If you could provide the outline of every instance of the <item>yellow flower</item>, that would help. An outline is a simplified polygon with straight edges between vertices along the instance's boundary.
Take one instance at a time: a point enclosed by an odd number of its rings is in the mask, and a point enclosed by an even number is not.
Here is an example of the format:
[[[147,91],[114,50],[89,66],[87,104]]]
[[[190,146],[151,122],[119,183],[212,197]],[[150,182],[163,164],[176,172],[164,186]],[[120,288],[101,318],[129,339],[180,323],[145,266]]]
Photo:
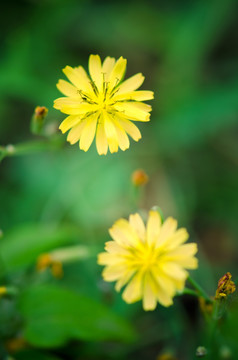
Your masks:
[[[120,57],[117,61],[113,58],[107,57],[102,64],[99,55],[91,55],[89,59],[89,77],[82,66],[73,68],[68,65],[62,70],[72,84],[64,80],[59,80],[56,87],[67,97],[62,97],[55,100],[54,107],[64,113],[70,115],[60,124],[60,130],[64,133],[70,129],[67,139],[72,145],[80,140],[80,149],[87,151],[91,145],[96,133],[96,146],[99,154],[107,154],[108,146],[111,153],[117,152],[119,146],[123,151],[129,148],[129,140],[127,134],[137,141],[141,138],[140,130],[130,121],[141,121],[145,122],[150,120],[150,116],[151,106],[143,103],[142,101],[153,99],[153,91],[134,91],[140,87],[144,80],[143,74],[139,73],[122,82],[126,69],[126,59]]]
[[[185,228],[177,229],[177,221],[170,216],[162,225],[161,216],[157,211],[151,210],[148,219],[146,228],[139,214],[130,215],[129,220],[119,219],[112,227],[109,232],[113,240],[106,243],[105,248],[106,252],[99,254],[97,262],[101,265],[106,265],[102,274],[105,281],[116,281],[116,290],[119,291],[123,286],[127,285],[122,294],[123,299],[128,303],[132,303],[142,299],[144,310],[154,310],[158,302],[164,306],[170,306],[173,302],[173,298],[178,290],[181,291],[184,287],[188,272],[184,269],[193,269],[197,268],[197,260],[194,256],[197,251],[196,243],[184,244],[188,238],[188,234]]]
[[[50,267],[51,271],[51,272],[54,277],[59,278],[63,277],[63,269],[62,262],[57,260],[56,258],[55,260],[53,255],[49,253],[44,253],[39,256],[37,262],[37,270],[39,271],[43,271]]]

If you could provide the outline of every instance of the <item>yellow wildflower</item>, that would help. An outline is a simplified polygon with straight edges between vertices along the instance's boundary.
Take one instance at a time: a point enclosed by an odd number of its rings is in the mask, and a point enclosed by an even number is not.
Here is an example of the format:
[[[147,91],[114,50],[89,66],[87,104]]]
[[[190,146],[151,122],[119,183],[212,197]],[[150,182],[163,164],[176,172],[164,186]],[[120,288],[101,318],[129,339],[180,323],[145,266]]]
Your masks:
[[[72,84],[64,80],[59,80],[56,87],[67,97],[62,97],[55,100],[54,107],[69,116],[62,122],[59,128],[64,133],[70,129],[66,140],[73,144],[80,141],[80,149],[87,151],[91,145],[96,134],[96,146],[99,154],[107,154],[108,146],[111,153],[117,152],[119,146],[123,151],[129,148],[129,140],[127,134],[137,141],[141,138],[140,130],[130,121],[141,121],[145,122],[150,120],[150,116],[151,106],[144,103],[142,101],[153,99],[153,91],[134,91],[140,87],[144,80],[143,74],[139,73],[122,82],[126,69],[126,59],[120,57],[117,61],[113,58],[107,56],[102,64],[99,55],[91,55],[89,59],[89,77],[82,66],[73,68],[68,65],[62,70]]]
[[[236,288],[235,283],[231,280],[232,276],[229,271],[223,276],[221,277],[218,283],[218,287],[217,287],[215,299],[219,299],[224,298],[229,294],[231,294],[235,292]]]
[[[188,234],[185,228],[177,229],[177,221],[171,217],[167,218],[163,224],[159,213],[151,209],[146,226],[138,213],[129,216],[129,221],[120,218],[112,227],[109,232],[113,240],[106,243],[105,248],[106,252],[99,254],[97,262],[101,265],[106,265],[102,274],[105,281],[116,281],[116,290],[119,291],[123,286],[127,284],[122,296],[127,303],[132,303],[142,299],[144,310],[154,310],[158,302],[164,306],[170,306],[173,302],[173,298],[177,290],[181,291],[184,287],[188,272],[184,269],[193,269],[197,268],[197,260],[194,256],[197,251],[196,243],[184,244],[188,238]]]
[[[63,270],[62,263],[54,258],[50,253],[44,253],[39,256],[37,262],[37,270],[39,271],[43,271],[47,269],[48,268],[50,268],[52,275],[57,278],[61,278],[63,275]]]

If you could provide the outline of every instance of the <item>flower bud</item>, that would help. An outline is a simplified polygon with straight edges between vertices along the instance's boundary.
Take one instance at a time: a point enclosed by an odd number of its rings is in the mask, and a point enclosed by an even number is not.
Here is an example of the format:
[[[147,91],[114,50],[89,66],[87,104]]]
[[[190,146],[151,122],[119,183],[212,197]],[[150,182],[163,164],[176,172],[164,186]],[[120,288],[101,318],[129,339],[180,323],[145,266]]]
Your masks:
[[[148,182],[149,178],[147,174],[146,174],[144,170],[140,169],[136,170],[132,173],[132,182],[134,186],[143,186]]]
[[[233,293],[234,293],[236,289],[235,283],[231,280],[232,276],[229,271],[223,276],[222,276],[218,282],[218,287],[217,287],[215,299],[217,300],[220,299],[228,297],[226,296]]]
[[[42,106],[37,106],[35,109],[32,119],[31,124],[31,129],[32,133],[36,134],[40,134],[44,124],[45,117],[47,116],[48,110],[46,107]]]

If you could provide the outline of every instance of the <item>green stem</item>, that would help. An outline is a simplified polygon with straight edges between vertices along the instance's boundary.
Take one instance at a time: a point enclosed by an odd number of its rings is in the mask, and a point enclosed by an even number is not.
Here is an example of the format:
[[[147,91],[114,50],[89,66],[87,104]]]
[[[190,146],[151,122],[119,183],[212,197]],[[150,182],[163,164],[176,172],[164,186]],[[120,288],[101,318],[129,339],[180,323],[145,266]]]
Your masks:
[[[177,293],[177,295],[178,295],[180,296],[185,294],[190,295],[197,297],[198,296],[197,292],[189,288],[184,288],[182,291]]]
[[[196,290],[197,296],[203,297],[208,303],[213,303],[213,301],[201,287],[195,280],[191,278],[191,277],[190,275],[187,279],[190,283],[195,289]]]
[[[57,135],[48,139],[37,140],[33,141],[29,141],[22,143],[14,145],[0,146],[0,162],[6,157],[25,155],[34,152],[53,150],[61,147],[62,143],[62,138]]]

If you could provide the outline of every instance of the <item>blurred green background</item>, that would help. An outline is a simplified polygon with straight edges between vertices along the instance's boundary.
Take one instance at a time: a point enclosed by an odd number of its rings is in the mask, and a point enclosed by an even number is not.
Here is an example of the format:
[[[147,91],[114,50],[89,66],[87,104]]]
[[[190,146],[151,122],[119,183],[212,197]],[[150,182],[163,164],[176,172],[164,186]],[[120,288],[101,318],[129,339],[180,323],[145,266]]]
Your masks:
[[[171,0],[157,1],[36,0],[16,1],[1,4],[0,63],[0,145],[15,144],[31,140],[42,140],[30,133],[30,120],[35,107],[40,104],[49,108],[46,126],[53,130],[65,117],[53,108],[53,100],[60,96],[55,85],[59,78],[64,78],[61,69],[67,65],[74,66],[82,65],[87,69],[89,54],[126,58],[128,62],[126,78],[141,71],[146,77],[142,89],[155,91],[155,99],[151,102],[153,109],[150,123],[138,123],[143,138],[138,143],[132,142],[129,150],[104,157],[97,155],[95,145],[86,153],[66,143],[64,134],[58,147],[2,160],[0,167],[0,226],[4,235],[0,241],[1,267],[1,285],[15,285],[21,290],[18,299],[2,299],[0,305],[0,333],[1,337],[0,358],[5,359],[9,351],[15,359],[40,359],[44,360],[75,359],[155,359],[165,352],[173,354],[176,359],[195,359],[195,348],[204,342],[205,325],[199,312],[197,300],[190,297],[175,300],[175,306],[166,309],[159,306],[154,313],[143,313],[141,304],[127,305],[113,289],[113,284],[104,283],[101,278],[101,269],[96,263],[96,254],[110,238],[107,230],[115,220],[138,210],[144,213],[155,205],[160,206],[165,216],[172,215],[189,230],[192,241],[198,242],[200,267],[193,275],[212,296],[215,292],[218,279],[227,271],[237,276],[238,145],[238,77],[237,16],[238,4],[236,0],[184,1]],[[61,280],[53,278],[49,271],[39,275],[34,269],[39,254],[58,248],[79,244],[88,245],[92,251],[92,258],[64,265],[64,276]],[[213,351],[214,359],[236,359],[237,343],[236,325],[238,318],[236,298],[232,304],[234,312]],[[138,168],[144,168],[150,179],[140,197],[136,200],[130,176]],[[7,342],[16,337],[25,338],[27,344],[15,352]]]

